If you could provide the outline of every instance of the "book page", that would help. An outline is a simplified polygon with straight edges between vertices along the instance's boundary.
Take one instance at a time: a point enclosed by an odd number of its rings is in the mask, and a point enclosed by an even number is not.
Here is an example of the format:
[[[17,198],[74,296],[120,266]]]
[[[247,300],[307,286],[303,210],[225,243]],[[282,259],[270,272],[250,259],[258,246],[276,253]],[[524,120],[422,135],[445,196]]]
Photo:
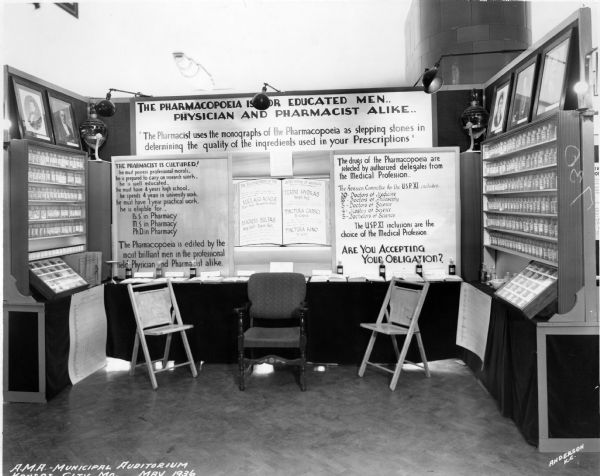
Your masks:
[[[264,244],[282,244],[282,238],[281,181],[277,179],[262,179],[241,182],[238,184],[239,190],[239,240],[241,246]]]
[[[327,182],[323,180],[293,179],[284,179],[282,183],[283,225],[283,244],[320,244],[325,245],[327,241],[327,219],[326,215],[327,205]]]

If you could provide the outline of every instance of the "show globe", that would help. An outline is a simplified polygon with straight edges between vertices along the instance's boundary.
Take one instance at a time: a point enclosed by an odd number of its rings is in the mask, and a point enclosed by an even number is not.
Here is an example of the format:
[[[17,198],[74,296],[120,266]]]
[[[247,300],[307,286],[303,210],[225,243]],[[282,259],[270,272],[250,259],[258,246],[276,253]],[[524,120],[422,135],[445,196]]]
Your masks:
[[[89,151],[91,156],[94,155],[95,159],[99,160],[98,151],[106,141],[108,136],[108,130],[105,124],[98,117],[94,105],[90,105],[89,116],[79,127],[80,136]]]

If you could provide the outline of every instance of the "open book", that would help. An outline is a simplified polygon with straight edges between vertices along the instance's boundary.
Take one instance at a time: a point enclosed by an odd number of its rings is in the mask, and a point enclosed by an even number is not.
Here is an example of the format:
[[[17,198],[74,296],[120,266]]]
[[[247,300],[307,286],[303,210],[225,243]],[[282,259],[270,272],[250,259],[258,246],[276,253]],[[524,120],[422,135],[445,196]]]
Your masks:
[[[328,181],[311,179],[259,179],[240,182],[236,184],[236,193],[239,217],[238,230],[239,245],[287,245],[302,244],[325,245],[329,243],[328,220]]]

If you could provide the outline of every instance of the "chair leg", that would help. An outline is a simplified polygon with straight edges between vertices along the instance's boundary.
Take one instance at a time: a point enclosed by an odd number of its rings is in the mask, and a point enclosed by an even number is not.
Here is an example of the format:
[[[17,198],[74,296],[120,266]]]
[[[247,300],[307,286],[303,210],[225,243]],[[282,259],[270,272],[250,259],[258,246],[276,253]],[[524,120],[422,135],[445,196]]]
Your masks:
[[[305,346],[304,344],[301,346],[300,353],[301,362],[300,367],[300,373],[299,378],[301,391],[306,391],[306,363]]]
[[[401,372],[402,368],[410,343],[412,335],[410,334],[406,336],[400,355],[390,384],[390,390],[394,391],[399,377]]]
[[[190,367],[191,372],[193,377],[196,378],[198,374],[196,367],[185,331],[181,331],[181,337]]]
[[[363,377],[366,368],[367,362],[368,362],[375,343],[377,332],[373,331],[366,350],[361,364],[359,370],[358,375],[359,377]]]
[[[390,335],[391,340],[393,345],[396,357],[396,359],[399,359],[400,355],[400,354],[397,343],[397,339],[395,335]]]
[[[137,359],[139,347],[139,342],[140,340],[139,335],[136,329],[136,331],[133,350],[131,359],[130,364],[129,375],[134,375],[136,364],[137,366]]]
[[[156,390],[158,386],[155,375],[152,365],[152,361],[150,355],[145,339],[141,338],[140,340],[144,357],[145,357],[146,365],[149,375],[153,389]]]
[[[245,369],[244,355],[243,340],[243,336],[238,336],[238,369],[239,377],[238,383],[240,392],[245,390]]]
[[[172,338],[172,334],[167,334],[166,339],[165,345],[162,362],[161,361],[163,370],[167,366],[168,362],[168,358],[170,350],[171,342]]]
[[[416,336],[420,354],[424,367],[425,372],[427,377],[430,377],[430,373],[427,360],[423,343],[420,333],[415,333]]]

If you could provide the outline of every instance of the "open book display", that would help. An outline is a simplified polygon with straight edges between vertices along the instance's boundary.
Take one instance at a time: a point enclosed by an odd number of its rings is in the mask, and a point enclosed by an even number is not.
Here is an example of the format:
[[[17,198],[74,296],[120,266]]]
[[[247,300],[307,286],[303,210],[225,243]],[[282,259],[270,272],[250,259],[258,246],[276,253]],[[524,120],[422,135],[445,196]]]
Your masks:
[[[294,179],[260,179],[240,182],[236,184],[236,191],[239,219],[238,237],[240,246],[257,245],[329,245],[328,220],[328,180]]]

